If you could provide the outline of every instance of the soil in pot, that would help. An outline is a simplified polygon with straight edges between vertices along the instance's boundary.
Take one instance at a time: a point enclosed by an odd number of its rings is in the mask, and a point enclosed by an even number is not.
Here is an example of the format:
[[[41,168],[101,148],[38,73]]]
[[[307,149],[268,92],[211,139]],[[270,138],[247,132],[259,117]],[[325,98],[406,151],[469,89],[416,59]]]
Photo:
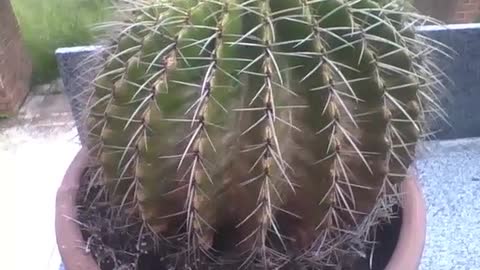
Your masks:
[[[84,172],[79,191],[77,194],[78,220],[85,243],[85,250],[92,254],[102,270],[128,270],[132,269],[145,270],[172,270],[176,268],[171,266],[171,258],[176,250],[163,247],[160,249],[155,246],[155,236],[149,234],[140,218],[125,211],[131,206],[127,205],[120,209],[112,209],[111,205],[107,203],[100,187],[88,185],[86,180],[93,176],[88,172]],[[374,247],[373,252],[369,251],[367,257],[358,259],[353,269],[358,270],[384,270],[392,254],[398,240],[401,224],[401,209],[394,206],[394,217],[378,226],[375,232],[377,242]],[[175,239],[170,239],[174,245]]]
[[[402,209],[396,205],[392,208],[395,215],[389,222],[384,222],[377,227],[375,231],[375,235],[376,243],[373,247],[369,252],[371,256],[364,258],[359,259],[355,267],[355,270],[384,270],[389,262],[389,261],[392,256],[398,241],[399,236],[402,223]]]
[[[127,205],[122,209],[112,209],[111,205],[107,203],[101,188],[95,185],[91,186],[86,185],[84,180],[89,179],[93,176],[85,170],[80,188],[77,194],[78,220],[85,243],[85,251],[92,255],[102,270],[126,270],[135,269],[144,270],[167,269],[158,264],[161,260],[161,255],[153,255],[146,250],[153,250],[152,243],[152,238],[142,231],[146,231],[140,219],[126,212]],[[139,238],[139,235],[144,236]]]

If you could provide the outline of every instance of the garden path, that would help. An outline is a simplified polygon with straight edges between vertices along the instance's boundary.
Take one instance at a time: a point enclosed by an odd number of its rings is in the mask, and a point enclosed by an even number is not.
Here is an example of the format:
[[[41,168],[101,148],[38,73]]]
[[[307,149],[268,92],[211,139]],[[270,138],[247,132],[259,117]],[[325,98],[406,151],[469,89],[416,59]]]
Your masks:
[[[0,120],[0,213],[2,213],[0,234],[3,244],[0,249],[6,249],[0,252],[2,259],[2,269],[19,270],[31,269],[42,270],[58,270],[60,263],[60,258],[56,247],[54,225],[55,201],[56,191],[69,164],[80,147],[76,136],[77,134],[67,101],[64,95],[30,95],[27,99],[16,118]]]

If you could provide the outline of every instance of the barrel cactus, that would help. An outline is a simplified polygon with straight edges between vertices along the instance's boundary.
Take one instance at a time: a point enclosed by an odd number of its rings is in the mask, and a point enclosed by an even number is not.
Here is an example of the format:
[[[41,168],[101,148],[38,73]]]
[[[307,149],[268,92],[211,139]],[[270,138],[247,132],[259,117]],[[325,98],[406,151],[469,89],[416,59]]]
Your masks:
[[[115,29],[113,43],[109,46],[86,107],[85,127],[88,131],[87,147],[97,169],[91,182],[102,187],[112,209],[122,209],[143,221],[147,230],[153,233],[160,248],[169,251],[163,258],[167,265],[176,269],[295,269],[336,269],[344,267],[370,243],[369,232],[381,217],[380,210],[388,210],[385,201],[398,195],[397,186],[404,178],[414,158],[416,145],[429,133],[426,114],[439,111],[436,98],[437,70],[428,60],[428,55],[438,50],[429,40],[415,33],[414,26],[424,18],[406,9],[396,1],[350,0],[143,0],[128,2],[129,19],[113,25]]]

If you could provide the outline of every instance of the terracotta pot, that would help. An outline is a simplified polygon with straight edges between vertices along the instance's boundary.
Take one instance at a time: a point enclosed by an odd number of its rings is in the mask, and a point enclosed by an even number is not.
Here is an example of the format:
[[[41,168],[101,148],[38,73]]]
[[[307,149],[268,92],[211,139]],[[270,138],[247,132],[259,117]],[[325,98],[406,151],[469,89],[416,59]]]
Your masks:
[[[411,176],[404,181],[401,188],[402,192],[406,194],[402,204],[402,208],[400,232],[398,236],[398,240],[391,256],[385,270],[418,270],[424,250],[426,234],[426,207],[420,185],[419,185],[416,177]]]
[[[91,254],[86,253],[84,249],[85,243],[78,223],[73,220],[77,218],[76,203],[76,198],[82,177],[88,164],[88,154],[83,148],[75,157],[65,173],[63,181],[57,192],[56,199],[56,214],[55,219],[56,239],[58,247],[64,266],[65,270],[101,270],[94,259]]]
[[[100,270],[91,254],[87,254],[82,247],[86,245],[82,236],[79,225],[73,220],[76,218],[76,205],[75,201],[80,182],[88,162],[88,157],[85,150],[81,150],[76,156],[67,170],[62,183],[57,193],[56,204],[56,219],[55,223],[58,248],[66,270]],[[409,177],[402,185],[402,190],[405,194],[405,199],[402,205],[401,219],[402,221],[399,230],[398,239],[395,243],[390,258],[381,258],[386,261],[384,270],[417,270],[421,260],[425,241],[426,229],[426,208],[421,189],[415,177]]]

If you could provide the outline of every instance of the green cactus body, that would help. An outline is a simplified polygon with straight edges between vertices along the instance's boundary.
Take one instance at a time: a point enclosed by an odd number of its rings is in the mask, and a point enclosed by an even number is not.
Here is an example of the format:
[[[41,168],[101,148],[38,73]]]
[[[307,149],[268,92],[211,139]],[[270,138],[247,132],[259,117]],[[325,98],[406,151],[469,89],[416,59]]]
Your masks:
[[[200,0],[152,1],[137,10],[139,14],[119,37],[95,83],[95,89],[89,101],[87,123],[89,134],[88,148],[97,159],[111,202],[129,208],[140,215],[151,230],[158,235],[177,238],[182,261],[199,270],[220,251],[222,263],[232,262],[233,267],[268,269],[281,265],[288,267],[325,267],[342,263],[341,257],[349,248],[350,240],[365,219],[404,177],[413,159],[415,145],[423,131],[419,118],[428,104],[419,100],[424,93],[419,82],[429,80],[432,75],[416,63],[413,31],[404,27],[409,18],[390,5],[388,10],[373,0],[348,1],[344,0]],[[359,233],[367,233],[368,227]]]

